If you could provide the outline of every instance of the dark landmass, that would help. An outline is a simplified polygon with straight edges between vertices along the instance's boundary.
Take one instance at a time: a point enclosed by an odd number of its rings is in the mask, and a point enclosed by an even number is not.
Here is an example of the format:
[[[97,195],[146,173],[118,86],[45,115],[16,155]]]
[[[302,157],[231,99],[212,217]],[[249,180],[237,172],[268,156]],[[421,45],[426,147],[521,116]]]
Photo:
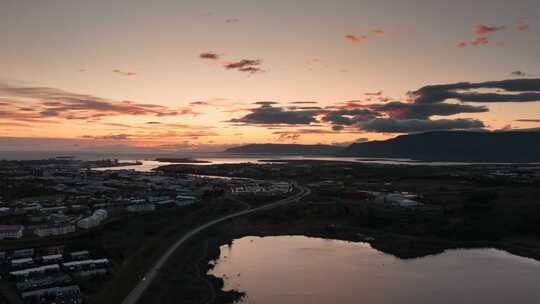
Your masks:
[[[210,161],[196,160],[198,159],[188,158],[156,158],[156,161],[160,162],[179,163],[211,163]]]
[[[334,155],[340,153],[343,149],[343,147],[328,145],[312,145],[290,144],[251,144],[242,146],[230,148],[224,151],[224,153],[239,154],[257,154],[290,155]]]
[[[232,303],[245,295],[240,291],[222,291],[223,280],[206,274],[212,266],[209,261],[219,257],[220,246],[244,236],[304,235],[311,237],[367,242],[375,249],[405,259],[440,253],[449,248],[499,248],[515,254],[540,260],[540,165],[524,164],[492,164],[445,166],[421,166],[370,164],[338,161],[297,160],[268,164],[171,164],[158,168],[159,173],[132,172],[125,174],[87,170],[68,172],[76,163],[54,160],[50,161],[0,162],[0,189],[3,197],[17,205],[23,199],[57,201],[44,195],[61,195],[66,188],[56,187],[58,182],[65,185],[66,175],[75,175],[69,190],[88,190],[87,185],[101,181],[106,188],[88,196],[107,201],[120,193],[132,196],[150,194],[155,196],[170,193],[169,187],[185,182],[192,189],[203,189],[200,203],[183,207],[158,207],[155,211],[136,214],[126,213],[116,207],[110,209],[111,219],[95,229],[46,238],[26,238],[0,241],[1,250],[64,244],[69,244],[71,250],[90,250],[110,259],[112,264],[111,277],[100,281],[98,288],[83,288],[86,303],[119,303],[167,248],[193,228],[224,215],[274,202],[289,194],[275,194],[263,195],[254,191],[235,196],[227,189],[245,184],[240,179],[192,180],[185,175],[194,174],[230,177],[271,181],[291,181],[311,189],[311,193],[299,202],[229,220],[202,232],[176,251],[139,303],[178,303],[179,298],[184,303]],[[385,204],[385,195],[390,193],[411,194],[421,205],[411,208]],[[29,219],[16,212],[0,218],[0,225],[31,224]],[[70,194],[60,205],[85,203],[92,207],[96,203]],[[65,169],[58,171],[52,164]],[[49,176],[58,176],[57,182]]]
[[[131,166],[142,165],[142,162],[138,161],[123,162],[119,162],[112,160],[101,160],[99,161],[88,161],[84,162],[85,166],[89,167],[90,168],[105,168],[122,167]]]
[[[478,132],[456,131],[441,131],[399,136],[385,141],[375,141],[353,144],[342,151],[339,155],[346,156],[369,157],[398,158],[405,158],[428,161],[454,161],[477,162],[540,162],[540,132]]]

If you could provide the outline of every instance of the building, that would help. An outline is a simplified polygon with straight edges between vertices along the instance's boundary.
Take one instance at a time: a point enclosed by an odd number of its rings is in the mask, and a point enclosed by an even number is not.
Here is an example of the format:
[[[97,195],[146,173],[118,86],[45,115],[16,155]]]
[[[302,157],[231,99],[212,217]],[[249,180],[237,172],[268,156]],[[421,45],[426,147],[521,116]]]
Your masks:
[[[58,235],[62,235],[70,233],[75,232],[75,226],[72,224],[54,224],[52,225],[42,226],[37,228],[34,230],[34,234],[40,237],[54,236]]]
[[[21,297],[23,301],[27,302],[38,303],[45,303],[44,300],[52,300],[51,302],[47,301],[47,303],[69,303],[78,304],[82,303],[81,291],[79,287],[75,285],[63,287],[53,287],[44,289],[40,289],[21,293]]]
[[[11,267],[16,268],[20,268],[25,266],[29,266],[34,264],[34,262],[33,258],[21,258],[19,259],[12,259],[10,262]]]
[[[26,248],[22,249],[19,249],[12,251],[11,257],[14,258],[18,258],[31,257],[34,255],[35,251],[33,248]]]
[[[55,265],[50,265],[31,268],[25,269],[23,270],[13,271],[9,273],[13,278],[18,279],[27,277],[31,275],[35,275],[38,274],[42,275],[48,273],[56,273],[60,272],[60,268],[58,264],[53,264]]]
[[[176,198],[176,205],[181,206],[193,204],[196,202],[196,197],[188,195],[177,195]]]
[[[155,209],[155,204],[151,204],[149,203],[147,204],[140,204],[130,205],[126,207],[126,210],[130,212],[143,212],[154,211]]]
[[[69,256],[73,259],[85,259],[89,257],[90,256],[90,252],[86,250],[82,250],[84,251],[77,251],[69,253]]]
[[[92,215],[92,216],[85,218],[81,220],[77,223],[77,226],[82,229],[89,229],[98,226],[101,222],[107,218],[108,214],[106,210],[102,209],[97,209]]]
[[[409,208],[413,208],[418,206],[421,204],[418,202],[407,198],[401,194],[395,193],[391,193],[393,194],[387,194],[384,198],[384,203],[389,205],[402,207]]]
[[[62,264],[62,265],[66,270],[73,271],[87,270],[90,269],[107,268],[109,264],[109,260],[105,258],[101,259],[92,259],[80,261],[67,262]]]
[[[22,237],[23,236],[24,226],[18,225],[0,225],[0,240],[7,239],[18,239]]]
[[[42,257],[42,262],[46,264],[46,263],[50,263],[57,262],[63,260],[63,256],[60,254],[55,254],[53,255],[47,255]]]

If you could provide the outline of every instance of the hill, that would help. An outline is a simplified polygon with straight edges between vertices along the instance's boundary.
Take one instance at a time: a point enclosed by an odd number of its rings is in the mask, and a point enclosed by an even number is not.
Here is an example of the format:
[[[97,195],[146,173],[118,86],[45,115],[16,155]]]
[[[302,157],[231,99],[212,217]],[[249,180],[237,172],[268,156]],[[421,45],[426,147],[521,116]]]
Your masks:
[[[312,145],[290,144],[251,144],[242,146],[230,148],[224,151],[224,153],[239,154],[260,154],[283,155],[334,155],[340,153],[343,149],[343,147],[328,145]]]
[[[346,156],[371,157],[398,158],[408,158],[417,160],[436,161],[507,162],[540,162],[540,132],[478,132],[456,131],[439,131],[408,135],[404,135],[384,141],[375,141],[353,144],[342,151],[339,155]]]

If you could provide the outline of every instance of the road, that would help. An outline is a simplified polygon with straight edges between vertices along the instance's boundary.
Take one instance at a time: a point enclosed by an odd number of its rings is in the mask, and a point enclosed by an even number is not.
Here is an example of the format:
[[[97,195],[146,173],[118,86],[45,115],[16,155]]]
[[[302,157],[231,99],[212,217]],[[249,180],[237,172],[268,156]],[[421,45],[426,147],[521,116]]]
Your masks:
[[[270,204],[255,208],[241,211],[227,215],[212,221],[208,222],[189,231],[180,239],[170,247],[150,269],[123,301],[122,304],[136,304],[140,299],[144,293],[158,275],[160,270],[177,249],[198,233],[210,227],[230,219],[257,212],[271,209],[288,204],[296,202],[306,196],[310,194],[310,189],[299,185],[300,192],[290,197]]]

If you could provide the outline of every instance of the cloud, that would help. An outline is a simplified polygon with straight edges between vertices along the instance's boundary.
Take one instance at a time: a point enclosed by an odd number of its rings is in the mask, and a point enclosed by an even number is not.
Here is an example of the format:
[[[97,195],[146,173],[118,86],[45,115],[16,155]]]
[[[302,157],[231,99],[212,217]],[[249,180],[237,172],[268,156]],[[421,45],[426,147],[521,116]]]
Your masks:
[[[368,109],[341,109],[337,110],[329,111],[322,117],[322,121],[331,123],[332,125],[349,126],[355,125],[362,121],[366,121],[382,115],[375,111]]]
[[[363,35],[358,35],[348,34],[343,37],[344,39],[352,43],[359,43],[364,40],[367,39],[367,36]]]
[[[384,93],[381,91],[377,91],[379,92],[368,92],[364,93],[364,95],[369,96],[380,96]]]
[[[494,26],[489,26],[482,24],[478,24],[473,27],[473,33],[478,36],[483,36],[500,31],[504,30],[507,28],[504,26],[498,26],[500,27]]]
[[[222,60],[221,61],[222,57],[216,53],[212,52],[206,52],[199,54],[199,58],[205,60],[219,61],[223,68],[227,70],[236,70],[240,72],[244,72],[252,74],[266,72],[261,68],[262,60],[258,59],[242,59],[238,61],[228,61]]]
[[[70,92],[55,88],[45,87],[29,87],[15,86],[0,82],[0,99],[12,100],[13,104],[17,103],[17,107],[3,110],[0,114],[0,117],[15,120],[33,121],[37,122],[42,121],[50,121],[50,119],[62,119],[95,121],[105,117],[113,116],[130,115],[136,116],[149,115],[160,117],[168,116],[193,115],[198,114],[188,108],[180,108],[176,109],[154,104],[147,104],[137,103],[130,101],[118,101],[86,94],[79,94]],[[34,109],[34,111],[27,111],[26,108]],[[18,108],[25,108],[24,112]]]
[[[490,111],[486,106],[475,106],[459,104],[442,103],[428,104],[409,103],[397,102],[398,101],[384,104],[373,104],[368,106],[370,109],[387,114],[390,117],[404,119],[426,119],[432,116],[449,116],[464,113],[481,113]]]
[[[475,46],[480,46],[489,44],[489,39],[486,37],[479,37],[474,40],[470,42],[470,45]]]
[[[220,55],[217,54],[213,52],[206,52],[199,54],[199,58],[203,59],[212,60],[216,60],[220,59]]]
[[[244,59],[235,62],[231,62],[224,65],[225,69],[230,70],[236,70],[242,72],[253,73],[251,74],[263,72],[265,71],[259,67],[262,63],[261,60],[255,59]]]
[[[510,73],[514,76],[521,77],[528,77],[535,76],[530,74],[529,74],[525,72],[518,70],[517,70]]]
[[[525,122],[540,123],[540,119],[519,119],[515,121],[521,122]]]
[[[530,32],[530,25],[526,23],[523,21],[519,21],[517,25],[516,26],[516,30],[519,32]]]
[[[101,140],[105,140],[122,141],[129,140],[131,137],[131,135],[127,134],[110,134],[112,135],[94,136],[88,135],[84,135],[80,138],[86,139]]]
[[[113,72],[114,73],[124,76],[128,76],[129,77],[134,76],[137,74],[134,72],[129,71],[125,71],[118,69],[114,69]]]
[[[236,123],[241,123],[251,125],[278,125],[282,124],[287,125],[307,125],[318,122],[315,117],[319,111],[311,110],[287,110],[281,107],[275,107],[273,102],[257,102],[261,106],[254,109],[250,109],[251,113],[239,118],[229,120],[229,122]]]
[[[361,122],[358,125],[359,129],[369,132],[400,133],[406,133],[423,132],[439,130],[460,130],[481,129],[485,127],[484,123],[479,120],[471,119],[449,119],[433,120],[411,119],[378,118],[377,118],[372,120]]]
[[[449,84],[425,86],[413,92],[409,92],[409,96],[417,103],[440,103],[450,99],[454,99],[463,102],[531,102],[540,101],[540,79],[508,79],[510,80],[491,81],[476,83],[464,82]],[[498,92],[494,93],[480,91],[487,89],[499,89],[504,91],[502,93]]]
[[[292,101],[294,102],[289,102],[289,104],[318,104],[318,102],[314,101]]]

